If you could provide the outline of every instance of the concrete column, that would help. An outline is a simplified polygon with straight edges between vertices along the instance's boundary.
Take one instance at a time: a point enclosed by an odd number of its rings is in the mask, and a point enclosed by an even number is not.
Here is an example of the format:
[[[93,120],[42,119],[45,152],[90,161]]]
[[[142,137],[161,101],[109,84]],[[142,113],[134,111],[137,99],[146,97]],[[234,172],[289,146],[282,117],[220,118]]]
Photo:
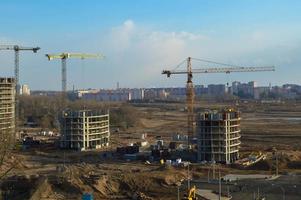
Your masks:
[[[85,116],[85,112],[84,110],[82,118],[83,128],[83,145],[84,151],[86,148],[86,122],[85,124],[86,121]]]

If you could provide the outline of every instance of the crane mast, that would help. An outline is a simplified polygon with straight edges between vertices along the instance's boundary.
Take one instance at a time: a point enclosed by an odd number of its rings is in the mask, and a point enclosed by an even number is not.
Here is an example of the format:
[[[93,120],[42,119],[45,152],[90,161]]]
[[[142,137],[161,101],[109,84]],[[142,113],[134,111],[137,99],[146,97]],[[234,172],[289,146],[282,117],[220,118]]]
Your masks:
[[[186,92],[186,96],[187,118],[187,126],[188,142],[188,146],[189,146],[192,139],[194,138],[195,134],[195,129],[194,108],[194,102],[195,96],[193,84],[192,80],[194,72],[195,73],[226,73],[228,74],[234,72],[258,72],[271,71],[275,71],[275,67],[273,66],[257,67],[245,67],[237,66],[210,61],[202,59],[198,59],[189,57],[186,59],[187,65],[187,69],[185,70],[164,70],[163,69],[162,74],[167,75],[167,77],[169,77],[173,74],[187,74]],[[197,69],[192,69],[191,59],[192,61],[192,59],[206,62],[220,65],[221,66],[229,66],[227,67],[209,67]]]
[[[195,130],[194,121],[194,100],[194,96],[195,96],[193,84],[192,80],[193,76],[192,71],[191,59],[190,56],[187,60],[187,74],[186,93],[186,102],[188,115],[187,116],[187,127],[188,141],[190,141],[191,141],[194,134],[194,128]],[[189,146],[189,142],[188,143]]]

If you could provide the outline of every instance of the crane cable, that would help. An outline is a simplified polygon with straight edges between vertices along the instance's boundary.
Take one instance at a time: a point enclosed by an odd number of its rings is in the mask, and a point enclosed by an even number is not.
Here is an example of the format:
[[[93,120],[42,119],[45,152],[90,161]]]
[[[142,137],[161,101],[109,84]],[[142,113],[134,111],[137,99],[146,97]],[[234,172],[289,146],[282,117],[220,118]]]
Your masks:
[[[230,64],[218,62],[205,59],[197,58],[190,58],[193,60],[204,62],[209,63],[221,65],[225,66],[234,67],[243,67],[241,66]]]
[[[177,69],[187,61],[187,59],[185,59],[182,61],[177,65],[176,66],[172,71],[176,70]]]
[[[224,66],[233,67],[240,67],[238,68],[243,67],[241,66],[230,64],[219,62],[214,61],[206,59],[198,58],[193,58],[193,57],[190,59],[194,60],[207,63],[215,64]],[[184,64],[187,60],[188,59],[184,59],[184,60],[177,65],[176,65],[174,69],[170,70],[172,71],[175,71],[176,70]]]

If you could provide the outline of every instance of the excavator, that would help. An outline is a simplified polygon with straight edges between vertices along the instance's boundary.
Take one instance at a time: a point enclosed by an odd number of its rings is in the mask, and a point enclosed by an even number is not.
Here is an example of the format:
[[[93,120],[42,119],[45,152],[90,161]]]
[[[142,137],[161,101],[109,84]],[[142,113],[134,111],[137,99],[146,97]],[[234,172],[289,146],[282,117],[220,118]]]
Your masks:
[[[190,187],[190,191],[189,189],[187,196],[188,195],[187,197],[186,194],[182,200],[198,200],[198,198],[196,196],[196,188],[194,185],[191,189]]]

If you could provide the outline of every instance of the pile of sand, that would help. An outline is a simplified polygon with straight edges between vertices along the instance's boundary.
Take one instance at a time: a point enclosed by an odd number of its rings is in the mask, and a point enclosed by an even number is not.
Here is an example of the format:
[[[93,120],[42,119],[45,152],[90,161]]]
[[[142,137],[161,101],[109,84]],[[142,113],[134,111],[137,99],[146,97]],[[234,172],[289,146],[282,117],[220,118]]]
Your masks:
[[[119,192],[120,188],[120,183],[117,181],[105,175],[104,175],[96,181],[96,182],[93,186],[96,191],[97,191],[102,195],[106,197],[107,197],[112,194],[117,194]]]

